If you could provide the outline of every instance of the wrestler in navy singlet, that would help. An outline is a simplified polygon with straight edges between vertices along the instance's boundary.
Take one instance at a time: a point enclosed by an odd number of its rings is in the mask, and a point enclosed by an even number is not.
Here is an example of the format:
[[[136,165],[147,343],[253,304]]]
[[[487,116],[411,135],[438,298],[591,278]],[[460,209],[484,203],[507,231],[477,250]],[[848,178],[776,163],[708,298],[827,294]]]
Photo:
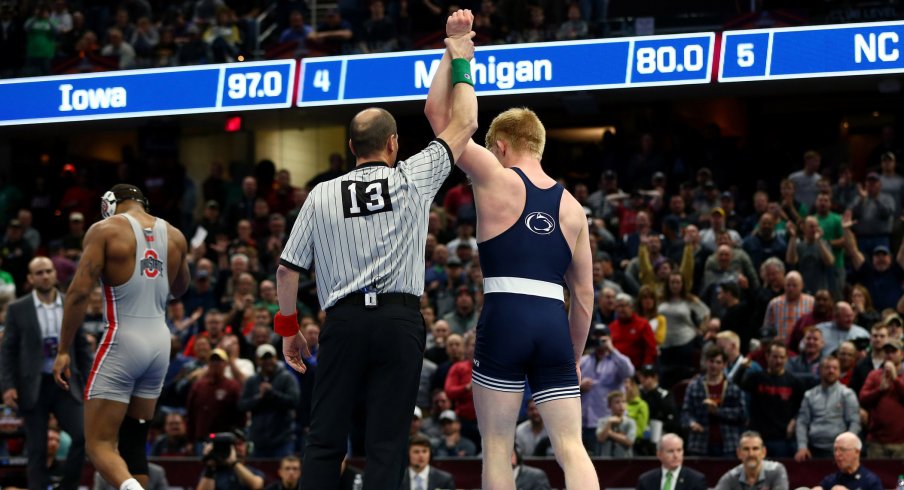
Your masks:
[[[573,349],[567,314],[564,303],[564,276],[572,261],[572,252],[559,226],[560,205],[564,189],[559,183],[545,190],[535,186],[518,167],[512,167],[524,183],[526,190],[525,206],[519,219],[502,234],[478,244],[479,257],[484,277],[484,304],[478,324],[473,370],[473,382],[486,388],[499,391],[522,392],[527,378],[535,403],[580,396]]]

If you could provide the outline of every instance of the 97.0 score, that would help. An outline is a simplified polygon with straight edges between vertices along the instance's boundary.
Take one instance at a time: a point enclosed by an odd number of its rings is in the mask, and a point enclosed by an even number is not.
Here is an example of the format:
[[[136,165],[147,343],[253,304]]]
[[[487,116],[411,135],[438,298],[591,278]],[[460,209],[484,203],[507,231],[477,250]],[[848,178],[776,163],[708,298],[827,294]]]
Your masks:
[[[263,73],[259,72],[249,71],[250,72],[234,73],[230,74],[227,78],[228,96],[232,99],[276,97],[281,96],[283,83],[281,73],[277,71],[268,71]]]

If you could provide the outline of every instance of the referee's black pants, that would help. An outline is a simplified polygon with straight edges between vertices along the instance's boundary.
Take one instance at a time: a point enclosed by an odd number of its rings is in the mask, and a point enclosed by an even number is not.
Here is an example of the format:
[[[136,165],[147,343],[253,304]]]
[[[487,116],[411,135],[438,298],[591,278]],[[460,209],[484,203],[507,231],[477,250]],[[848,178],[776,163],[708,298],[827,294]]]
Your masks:
[[[359,393],[364,392],[367,410],[365,444],[367,461],[364,482],[364,490],[394,490],[400,488],[404,470],[407,466],[407,444],[419,383],[426,338],[425,326],[415,296],[413,301],[403,304],[382,304],[375,309],[366,309],[362,303],[341,303],[329,309],[319,339],[318,368],[312,395],[311,424],[304,456],[301,484],[301,490],[330,490],[339,488],[340,466],[346,452],[352,412]]]

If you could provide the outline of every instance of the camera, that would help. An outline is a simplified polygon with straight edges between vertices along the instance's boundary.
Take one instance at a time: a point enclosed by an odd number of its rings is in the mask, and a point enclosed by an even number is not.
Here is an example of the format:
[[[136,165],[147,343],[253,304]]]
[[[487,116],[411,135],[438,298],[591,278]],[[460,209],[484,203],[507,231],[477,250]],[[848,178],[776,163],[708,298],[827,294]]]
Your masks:
[[[210,435],[208,442],[212,443],[212,448],[209,454],[204,457],[204,462],[212,462],[218,466],[226,465],[228,459],[236,439],[236,434],[229,432],[215,433]]]

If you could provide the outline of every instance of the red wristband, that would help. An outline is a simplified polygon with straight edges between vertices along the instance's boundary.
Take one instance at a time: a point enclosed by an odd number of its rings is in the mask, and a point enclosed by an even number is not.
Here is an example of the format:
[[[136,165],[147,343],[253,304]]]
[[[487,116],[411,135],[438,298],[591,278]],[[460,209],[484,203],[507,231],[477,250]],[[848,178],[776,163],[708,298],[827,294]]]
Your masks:
[[[297,311],[289,316],[282,315],[281,312],[277,312],[274,318],[274,331],[279,335],[283,337],[290,337],[295,335],[298,333],[299,329],[297,317]]]

